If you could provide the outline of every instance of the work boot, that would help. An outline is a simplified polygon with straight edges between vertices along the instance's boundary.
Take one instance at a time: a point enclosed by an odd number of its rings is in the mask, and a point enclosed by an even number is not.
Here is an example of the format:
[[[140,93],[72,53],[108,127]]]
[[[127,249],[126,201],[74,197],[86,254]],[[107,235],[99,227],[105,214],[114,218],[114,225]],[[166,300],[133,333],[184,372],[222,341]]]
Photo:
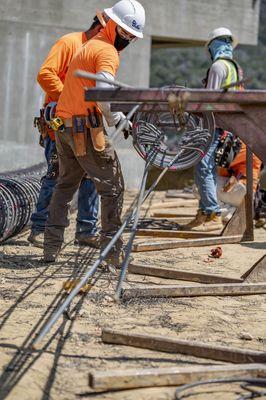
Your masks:
[[[215,213],[213,213],[206,217],[206,221],[202,224],[196,227],[195,230],[198,231],[208,232],[215,231],[220,231],[223,229],[222,216]]]
[[[88,235],[84,233],[76,233],[75,236],[75,240],[74,244],[81,246],[89,246],[93,248],[100,248],[100,235],[97,233],[93,235]]]
[[[41,248],[43,248],[44,238],[44,232],[34,232],[32,230],[28,238],[27,239],[30,243],[36,247]]]
[[[261,218],[255,221],[255,228],[263,228],[265,227],[266,229],[266,220],[265,218]]]
[[[108,254],[102,263],[103,267],[108,269],[108,266],[114,267],[116,269],[120,268],[122,263],[124,259],[124,255],[125,255],[123,239],[120,237],[117,241],[112,247]],[[113,236],[109,235],[105,235],[103,234],[101,238],[101,252],[103,251],[112,239]]]
[[[203,212],[200,208],[197,212],[196,217],[191,221],[187,224],[182,226],[182,230],[189,230],[202,225],[206,220],[207,219],[207,215],[203,213]]]
[[[226,224],[231,219],[233,215],[236,210],[236,207],[228,205],[227,203],[226,206],[224,210],[220,210],[222,211],[222,222]]]
[[[44,247],[44,256],[42,260],[42,262],[47,263],[51,263],[56,262],[58,255],[59,255],[60,249],[45,249]]]

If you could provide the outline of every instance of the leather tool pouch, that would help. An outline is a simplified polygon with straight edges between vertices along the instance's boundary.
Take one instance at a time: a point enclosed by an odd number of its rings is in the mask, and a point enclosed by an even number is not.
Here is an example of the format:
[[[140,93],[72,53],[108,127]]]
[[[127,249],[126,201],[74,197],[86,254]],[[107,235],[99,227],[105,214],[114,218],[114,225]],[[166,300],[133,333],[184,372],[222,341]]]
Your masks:
[[[40,146],[44,147],[44,139],[47,137],[48,133],[48,128],[45,121],[44,114],[44,109],[40,109],[40,116],[34,118],[34,127],[38,127],[37,128],[40,134],[39,142]]]
[[[87,153],[87,132],[86,119],[84,115],[74,115],[72,118],[72,131],[75,149],[76,155],[79,156],[85,156]]]
[[[100,152],[105,150],[106,144],[104,130],[102,118],[101,114],[97,113],[96,108],[94,108],[94,112],[91,112],[88,108],[88,126],[90,130],[91,138],[93,146],[96,151]]]

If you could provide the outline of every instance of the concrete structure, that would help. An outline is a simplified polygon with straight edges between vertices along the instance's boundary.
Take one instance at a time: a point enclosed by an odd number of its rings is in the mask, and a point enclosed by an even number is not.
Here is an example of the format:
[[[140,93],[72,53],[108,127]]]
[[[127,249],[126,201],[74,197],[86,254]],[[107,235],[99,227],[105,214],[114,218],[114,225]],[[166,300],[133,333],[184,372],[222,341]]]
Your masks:
[[[113,4],[115,0],[55,0],[51,1],[33,0],[1,0],[0,7],[0,33],[1,37],[0,58],[0,99],[1,103],[0,114],[0,171],[31,165],[43,158],[43,153],[38,145],[38,133],[32,127],[33,116],[37,114],[43,99],[42,93],[36,81],[37,72],[49,49],[57,38],[68,32],[85,29],[89,24],[97,8],[103,8]],[[209,31],[218,26],[227,26],[239,37],[240,43],[256,45],[257,41],[260,0],[142,0],[147,16],[147,25],[145,31],[145,38],[136,42],[122,53],[121,65],[118,79],[135,86],[149,86],[150,55],[152,46],[197,46],[203,44]],[[125,158],[128,162],[124,168],[126,181],[129,186],[136,186],[143,165],[133,150],[129,153],[133,164],[128,163],[129,152],[129,142],[120,143],[119,147],[123,166]]]

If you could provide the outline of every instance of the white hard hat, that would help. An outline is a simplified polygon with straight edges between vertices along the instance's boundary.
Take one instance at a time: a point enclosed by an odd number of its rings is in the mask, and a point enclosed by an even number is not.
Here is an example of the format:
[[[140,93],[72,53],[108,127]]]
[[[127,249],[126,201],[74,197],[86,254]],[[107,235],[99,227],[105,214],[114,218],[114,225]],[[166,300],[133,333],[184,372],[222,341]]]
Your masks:
[[[104,11],[111,19],[128,32],[135,36],[139,38],[143,38],[143,31],[145,23],[145,11],[142,5],[138,1],[134,0],[121,0],[115,4],[112,8],[108,8],[104,10]]]
[[[234,49],[237,46],[238,42],[238,41],[236,38],[228,28],[221,27],[219,28],[218,28],[209,33],[207,42],[205,43],[205,47],[208,48],[209,44],[215,39],[221,37],[227,37],[225,36],[231,37],[232,41],[232,45]]]

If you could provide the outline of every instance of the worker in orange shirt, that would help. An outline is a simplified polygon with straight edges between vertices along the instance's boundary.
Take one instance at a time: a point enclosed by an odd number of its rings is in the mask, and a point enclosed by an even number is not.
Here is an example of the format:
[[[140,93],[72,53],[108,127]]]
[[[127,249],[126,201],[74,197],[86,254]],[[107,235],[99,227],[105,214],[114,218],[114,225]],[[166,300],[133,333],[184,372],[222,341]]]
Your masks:
[[[230,164],[229,168],[218,167],[217,188],[217,194],[221,209],[223,222],[227,222],[231,218],[233,213],[243,200],[246,193],[246,145],[241,141],[241,147],[239,152]],[[255,193],[259,179],[261,166],[261,162],[258,157],[253,154],[253,192]]]
[[[84,97],[84,87],[110,87],[110,84],[74,77],[74,71],[81,69],[114,80],[119,66],[119,52],[138,38],[142,38],[145,21],[145,10],[137,0],[121,0],[112,7],[104,10],[109,18],[105,28],[91,40],[87,42],[70,63],[63,90],[58,103],[56,115],[62,123],[56,134],[56,142],[60,164],[58,182],[54,191],[49,210],[49,214],[44,236],[44,262],[55,262],[63,242],[65,226],[68,226],[68,206],[84,174],[87,173],[94,182],[101,199],[101,220],[102,224],[101,249],[105,248],[121,225],[121,216],[123,201],[124,184],[120,164],[116,153],[110,143],[102,125],[102,113],[109,126],[117,126],[125,117],[121,112],[111,112],[109,103],[85,102]],[[107,262],[117,266],[123,259],[123,240],[119,239],[108,254]]]
[[[32,225],[28,241],[38,247],[43,247],[43,240],[45,225],[48,215],[48,208],[57,179],[58,175],[58,159],[54,132],[48,125],[53,113],[55,112],[56,104],[62,92],[66,75],[70,62],[77,51],[80,50],[83,44],[96,35],[105,24],[105,16],[101,12],[97,12],[92,24],[88,30],[84,32],[76,32],[67,34],[62,37],[53,45],[38,74],[38,82],[46,94],[45,98],[44,119],[42,131],[42,141],[48,166],[46,174],[42,179],[42,184],[37,203],[36,210],[31,217]],[[94,247],[99,247],[99,235],[96,227],[98,214],[99,198],[93,181],[84,175],[79,188],[78,197],[78,209],[76,229],[76,243],[80,245],[88,245]]]

